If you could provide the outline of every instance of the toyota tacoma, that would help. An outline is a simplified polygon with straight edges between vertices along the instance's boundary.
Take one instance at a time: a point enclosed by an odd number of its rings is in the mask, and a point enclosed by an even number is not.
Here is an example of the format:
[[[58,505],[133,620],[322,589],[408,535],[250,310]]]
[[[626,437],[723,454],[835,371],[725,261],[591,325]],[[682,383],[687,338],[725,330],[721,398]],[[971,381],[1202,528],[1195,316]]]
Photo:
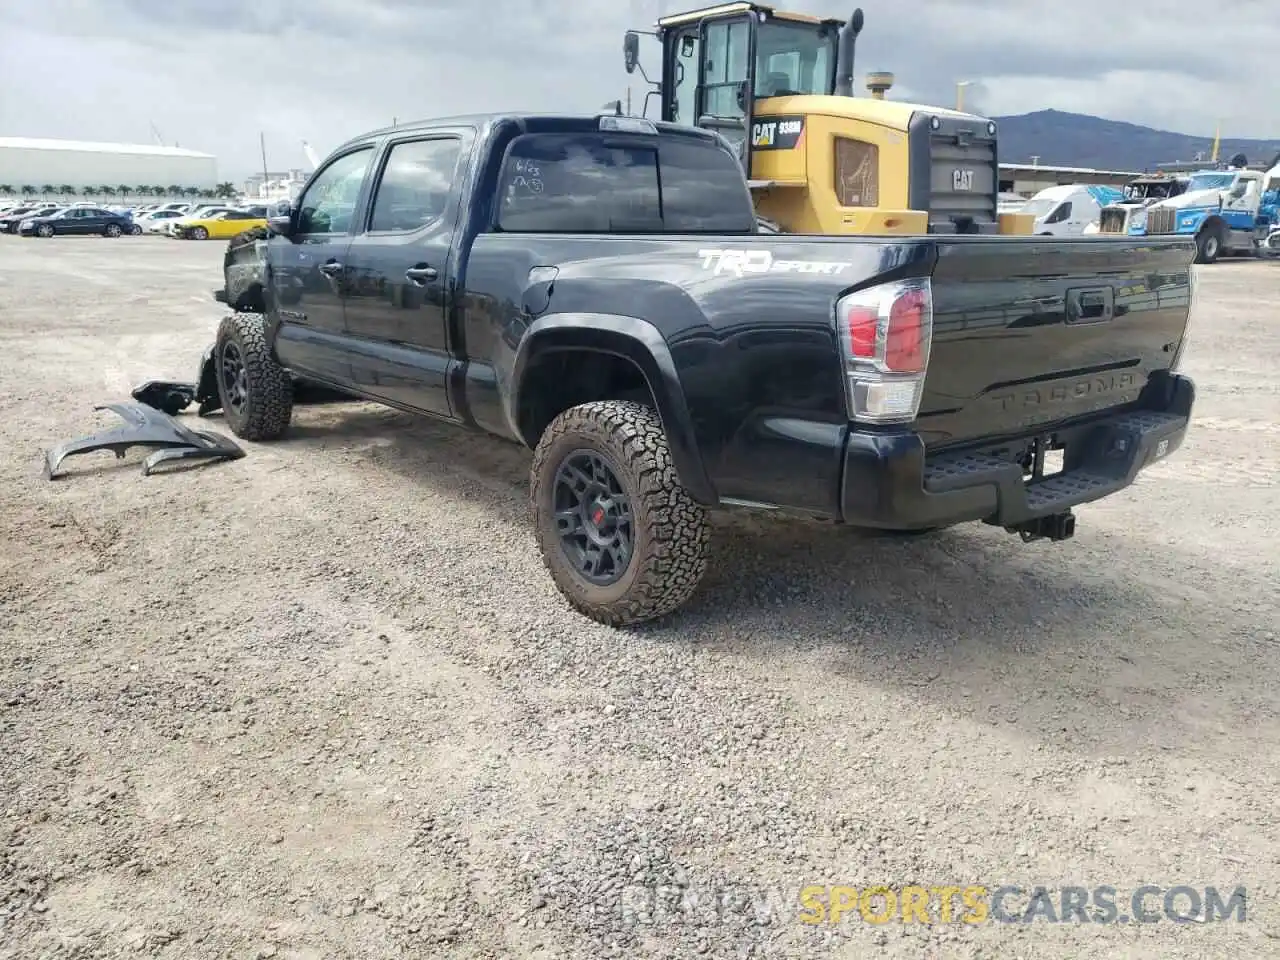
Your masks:
[[[288,432],[295,382],[303,381],[515,441],[533,450],[530,493],[536,540],[555,583],[575,609],[617,626],[650,620],[681,607],[694,592],[707,566],[710,509],[745,506],[905,534],[982,521],[1030,540],[1066,540],[1074,534],[1074,508],[1128,488],[1140,470],[1175,451],[1183,441],[1194,398],[1193,382],[1177,372],[1194,297],[1194,239],[1181,237],[819,236],[761,233],[747,183],[727,141],[706,130],[625,117],[495,115],[453,118],[375,131],[340,146],[319,166],[290,212],[228,250],[223,300],[230,306],[206,361],[201,387],[240,439],[268,442]]]

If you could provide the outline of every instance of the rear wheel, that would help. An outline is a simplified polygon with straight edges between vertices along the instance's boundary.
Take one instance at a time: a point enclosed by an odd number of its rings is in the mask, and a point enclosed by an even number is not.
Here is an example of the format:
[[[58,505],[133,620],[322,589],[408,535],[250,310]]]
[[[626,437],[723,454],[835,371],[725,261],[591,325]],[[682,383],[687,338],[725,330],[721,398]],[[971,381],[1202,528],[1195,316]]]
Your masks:
[[[228,424],[237,437],[252,441],[267,441],[279,438],[291,422],[293,391],[290,375],[271,355],[266,339],[264,318],[261,314],[235,313],[223,319],[217,333],[214,358],[219,397]]]
[[[111,238],[118,238],[122,233],[122,229],[118,224],[110,223],[104,229],[104,236]]]
[[[649,405],[627,401],[597,401],[570,408],[553,421],[536,445],[531,471],[531,497],[540,552],[558,589],[576,610],[599,622],[617,627],[653,620],[679,608],[693,595],[706,570],[709,529],[706,513],[680,484],[659,416]]]
[[[1220,225],[1215,224],[1202,229],[1196,238],[1196,263],[1208,264],[1216,261],[1221,254],[1224,244],[1224,232]]]

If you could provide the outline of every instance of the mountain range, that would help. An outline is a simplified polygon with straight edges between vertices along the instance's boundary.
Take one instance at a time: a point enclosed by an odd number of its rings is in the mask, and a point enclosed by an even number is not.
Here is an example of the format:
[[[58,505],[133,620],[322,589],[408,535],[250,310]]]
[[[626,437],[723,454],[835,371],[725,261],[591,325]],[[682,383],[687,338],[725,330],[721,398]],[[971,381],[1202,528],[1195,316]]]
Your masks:
[[[1035,155],[1040,165],[1086,167],[1106,170],[1139,172],[1156,169],[1158,162],[1193,162],[1199,153],[1206,161],[1212,154],[1213,138],[1159,130],[1144,126],[1087,115],[1047,109],[1025,114],[991,118],[999,124],[999,159],[1001,163],[1030,163]],[[1219,159],[1225,161],[1239,153],[1244,153],[1249,164],[1270,163],[1280,152],[1280,140],[1222,139],[1219,149]]]

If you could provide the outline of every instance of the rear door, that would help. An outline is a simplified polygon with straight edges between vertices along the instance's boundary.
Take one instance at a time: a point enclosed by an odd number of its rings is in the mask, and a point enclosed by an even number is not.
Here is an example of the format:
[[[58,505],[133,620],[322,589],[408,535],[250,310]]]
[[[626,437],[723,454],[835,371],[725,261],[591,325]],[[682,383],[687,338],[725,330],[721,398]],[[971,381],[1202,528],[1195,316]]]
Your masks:
[[[990,238],[968,237],[940,240],[933,276],[933,337],[917,428],[928,446],[944,446],[982,438],[1022,436],[1103,411],[1136,403],[1155,375],[1169,369],[1186,327],[1190,305],[1190,274],[1195,245],[1190,238],[1166,241],[1115,239],[1088,241],[1042,237]]]
[[[448,328],[450,256],[462,191],[461,171],[475,134],[470,128],[456,128],[392,141],[381,161],[363,230],[354,235],[345,259],[349,279],[345,313],[354,384],[371,395],[446,417],[453,415],[446,384],[451,361]]]

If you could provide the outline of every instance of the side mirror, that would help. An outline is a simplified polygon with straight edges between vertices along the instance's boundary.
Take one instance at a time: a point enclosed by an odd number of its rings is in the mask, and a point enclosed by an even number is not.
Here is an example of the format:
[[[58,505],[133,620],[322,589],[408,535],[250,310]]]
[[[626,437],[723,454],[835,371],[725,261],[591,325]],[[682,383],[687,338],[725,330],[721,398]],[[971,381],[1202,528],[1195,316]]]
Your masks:
[[[292,228],[292,217],[287,215],[285,216],[275,216],[268,219],[267,226],[269,231],[274,234],[285,237],[291,236]]]
[[[854,10],[849,21],[849,25],[852,32],[856,37],[862,30],[864,25],[864,14],[860,7]]]
[[[627,31],[624,37],[624,64],[627,74],[633,74],[638,64],[639,52],[639,35],[633,31]]]

